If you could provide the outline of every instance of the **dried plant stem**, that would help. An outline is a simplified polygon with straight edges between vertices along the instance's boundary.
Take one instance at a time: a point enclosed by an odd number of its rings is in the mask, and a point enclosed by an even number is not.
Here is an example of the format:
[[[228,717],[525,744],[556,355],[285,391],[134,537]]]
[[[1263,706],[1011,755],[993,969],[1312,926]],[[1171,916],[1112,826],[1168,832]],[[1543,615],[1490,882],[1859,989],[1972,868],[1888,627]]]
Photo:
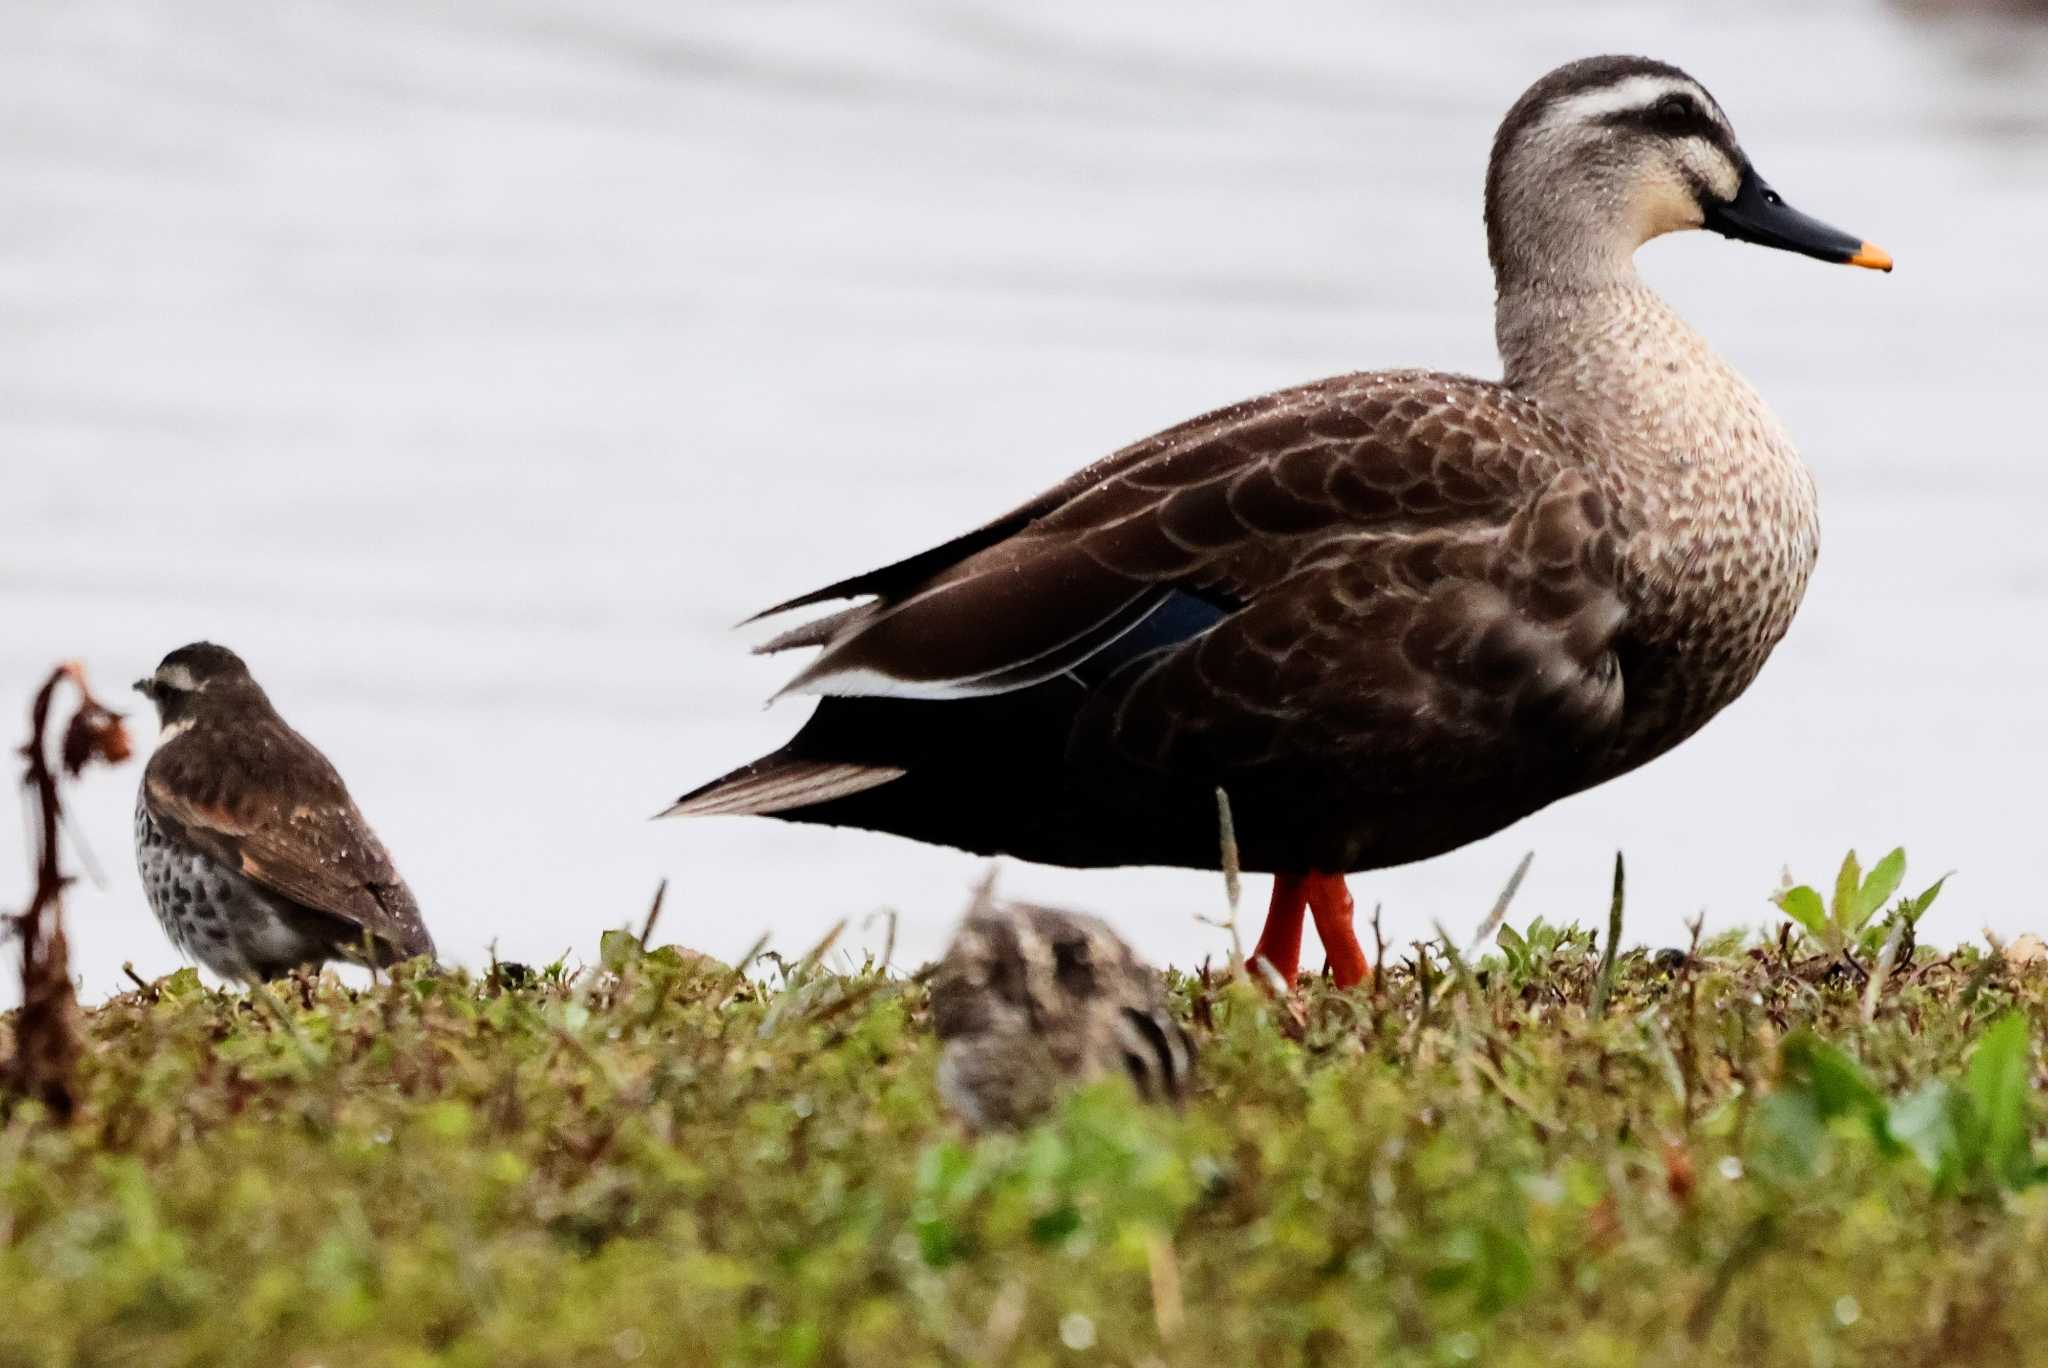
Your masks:
[[[1219,786],[1215,791],[1218,819],[1220,864],[1224,879],[1226,898],[1226,916],[1220,920],[1197,915],[1204,924],[1218,926],[1227,931],[1231,944],[1231,972],[1233,977],[1256,972],[1248,963],[1243,949],[1239,926],[1239,913],[1242,889],[1241,864],[1232,808],[1226,791]],[[1261,964],[1276,991],[1285,992],[1288,986],[1280,982],[1271,966]]]
[[[662,912],[669,881],[664,877],[658,885],[640,931],[638,941],[640,951],[643,955],[649,951],[652,934]]]
[[[1371,983],[1371,992],[1375,1001],[1383,1001],[1386,995],[1384,967],[1386,960],[1386,947],[1381,926],[1382,906],[1376,902],[1371,923],[1375,945]]]
[[[1511,875],[1485,920],[1479,926],[1465,953],[1466,958],[1476,959],[1488,942],[1495,936],[1505,919],[1510,905],[1533,862],[1534,851],[1525,854]]]
[[[1589,1013],[1596,1018],[1603,1016],[1612,991],[1622,931],[1625,888],[1625,867],[1622,853],[1618,851],[1615,861],[1608,925]]]
[[[36,851],[36,883],[27,909],[13,919],[22,954],[22,999],[15,1026],[15,1048],[3,1080],[10,1095],[38,1100],[59,1117],[68,1119],[77,1107],[73,1076],[81,1050],[77,1004],[68,966],[68,944],[62,924],[62,895],[71,878],[62,870],[60,837],[63,821],[57,771],[51,767],[48,740],[50,716],[57,688],[68,679],[80,696],[79,708],[64,731],[61,748],[62,771],[74,775],[94,759],[112,765],[128,758],[129,744],[120,717],[94,699],[80,664],[70,661],[55,668],[33,698],[29,738],[20,751],[25,763],[24,783],[32,808],[32,837]]]
[[[1866,1026],[1874,1022],[1886,982],[1892,971],[1904,937],[1911,927],[1910,919],[1901,916],[1895,922],[1880,951],[1864,992],[1861,1008],[1861,1020]]]

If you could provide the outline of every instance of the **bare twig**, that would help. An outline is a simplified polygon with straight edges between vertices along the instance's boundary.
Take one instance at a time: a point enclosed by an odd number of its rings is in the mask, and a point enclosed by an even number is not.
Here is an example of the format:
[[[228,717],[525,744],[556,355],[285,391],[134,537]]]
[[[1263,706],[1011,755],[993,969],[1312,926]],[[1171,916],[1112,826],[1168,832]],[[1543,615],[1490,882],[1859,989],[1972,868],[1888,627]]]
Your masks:
[[[662,911],[669,880],[664,877],[658,886],[638,937],[639,950],[643,955],[649,952],[651,937]]]
[[[1382,905],[1376,902],[1371,923],[1375,944],[1371,991],[1375,1001],[1385,997],[1385,976],[1384,972],[1386,944],[1383,938],[1381,922]]]
[[[1162,1342],[1170,1342],[1177,1337],[1185,1323],[1185,1309],[1178,1263],[1172,1242],[1165,1235],[1154,1235],[1147,1243],[1148,1268],[1156,1330]]]
[[[1680,972],[1685,991],[1685,1021],[1680,1054],[1681,1058],[1684,1112],[1687,1126],[1691,1127],[1696,1104],[1700,1095],[1697,1001],[1697,961],[1705,914],[1704,909],[1686,922],[1690,934],[1686,958]]]
[[[843,918],[838,920],[800,961],[791,976],[792,982],[799,985],[809,980],[815,973],[818,966],[830,952],[846,929],[847,921]]]
[[[1238,922],[1242,888],[1240,855],[1231,805],[1226,791],[1219,786],[1216,790],[1221,868],[1224,879],[1227,909],[1226,918],[1219,920],[1197,914],[1197,921],[1226,930],[1230,937],[1232,951],[1231,968],[1233,976],[1259,972],[1250,968],[1243,951]],[[1277,983],[1278,976],[1269,965],[1263,967]],[[1278,991],[1285,992],[1290,985],[1279,984]]]
[[[1625,868],[1622,854],[1618,850],[1615,862],[1608,926],[1589,1014],[1596,1018],[1603,1015],[1611,994],[1622,931],[1625,884]]]
[[[1478,977],[1440,922],[1435,925],[1443,953],[1449,965],[1449,987],[1456,989],[1474,1020],[1483,1014],[1484,1008]],[[1511,879],[1510,892],[1515,881]]]
[[[1904,936],[1911,928],[1911,920],[1902,916],[1895,920],[1891,931],[1883,944],[1865,990],[1861,1010],[1861,1020],[1866,1026],[1874,1022],[1886,982],[1891,973]]]
[[[725,1014],[725,1009],[748,985],[747,975],[752,966],[767,953],[771,937],[769,933],[763,933],[731,967],[717,997],[714,1010],[720,1017],[720,1038],[733,1019]]]
[[[74,776],[95,760],[112,766],[128,758],[131,749],[120,715],[106,708],[92,695],[81,665],[69,661],[55,668],[33,698],[30,735],[20,752],[25,762],[24,782],[32,809],[37,861],[34,891],[27,909],[12,920],[22,953],[22,1002],[15,1025],[15,1049],[4,1078],[10,1094],[41,1100],[55,1115],[68,1119],[77,1106],[72,1076],[81,1050],[76,999],[68,967],[68,945],[62,923],[62,895],[72,878],[63,871],[60,832],[63,823],[58,771],[51,769],[47,736],[54,695],[67,679],[80,696],[79,706],[64,731],[60,748],[61,773]]]
[[[871,916],[863,924],[863,930],[878,917],[882,919],[886,928],[882,951],[877,964],[882,973],[887,974],[890,970],[899,927],[899,914],[895,908],[885,908]]]
[[[1495,935],[1504,921],[1510,905],[1533,861],[1534,851],[1529,851],[1524,855],[1500,893],[1486,920],[1482,922],[1465,952],[1467,958],[1476,960],[1485,946]]]
[[[1222,867],[1228,903],[1234,912],[1239,904],[1241,894],[1240,859],[1232,809],[1226,791],[1219,786],[1216,791]]]

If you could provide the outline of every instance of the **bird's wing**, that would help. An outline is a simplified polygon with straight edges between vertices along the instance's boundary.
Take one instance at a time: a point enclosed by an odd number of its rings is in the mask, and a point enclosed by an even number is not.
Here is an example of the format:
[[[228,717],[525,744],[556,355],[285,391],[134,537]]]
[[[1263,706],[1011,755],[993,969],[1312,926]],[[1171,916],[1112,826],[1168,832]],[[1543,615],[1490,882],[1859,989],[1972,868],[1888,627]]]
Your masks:
[[[282,742],[274,732],[254,744],[216,736],[203,771],[177,738],[159,749],[144,775],[144,798],[152,817],[167,830],[267,891],[302,907],[349,922],[406,956],[433,954],[433,945],[411,892],[330,764],[303,738],[281,726]],[[288,794],[273,779],[282,768],[294,776]]]
[[[994,546],[1062,508],[1080,496],[1111,483],[1126,470],[1159,458],[1228,443],[1271,422],[1285,423],[1289,418],[1316,408],[1365,377],[1347,376],[1298,386],[1221,408],[1176,424],[1092,463],[1057,485],[983,525],[939,545],[883,567],[838,581],[765,609],[746,620],[751,623],[796,609],[832,601],[874,597],[885,600],[904,596],[977,553]],[[867,612],[857,607],[789,632],[760,648],[763,652],[820,644]]]
[[[1521,775],[1579,776],[1598,770],[1619,733],[1624,683],[1613,646],[1625,613],[1617,579],[1619,538],[1600,494],[1584,475],[1567,469],[1527,496],[1502,521],[1403,533],[1333,534],[1322,552],[1253,587],[1244,608],[1197,637],[1145,656],[1120,672],[1083,712],[1076,742],[1164,772],[1226,784],[1252,776],[1339,771],[1348,786],[1386,798],[1496,786],[1517,790]]]
[[[1376,788],[1453,763],[1462,748],[1475,766],[1502,761],[1499,738],[1517,736],[1580,753],[1599,746],[1620,717],[1620,678],[1610,651],[1623,614],[1617,575],[1624,529],[1557,422],[1501,386],[1459,377],[1399,371],[1336,378],[1224,410],[1118,453],[1015,513],[946,546],[797,602],[864,592],[876,600],[775,642],[824,646],[789,691],[941,699],[1005,692],[1115,661],[1083,724],[1122,755],[1177,773],[1221,777],[1331,744],[1385,766]]]

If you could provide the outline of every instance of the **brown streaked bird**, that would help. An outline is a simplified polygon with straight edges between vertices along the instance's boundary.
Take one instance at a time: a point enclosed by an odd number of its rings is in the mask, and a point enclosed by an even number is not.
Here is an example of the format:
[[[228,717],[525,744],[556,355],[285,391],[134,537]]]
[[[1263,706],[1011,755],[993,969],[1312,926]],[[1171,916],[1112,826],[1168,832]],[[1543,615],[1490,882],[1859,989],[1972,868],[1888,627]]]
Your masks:
[[[933,1027],[943,1046],[937,1079],[942,1097],[971,1129],[1013,1129],[1043,1114],[1069,1084],[1122,1073],[1145,1099],[1179,1102],[1187,1090],[1195,1056],[1193,1042],[1168,1010],[1162,981],[1102,920],[1036,905],[995,904],[984,897],[960,928],[930,982]]]
[[[385,965],[435,952],[414,898],[327,758],[284,722],[237,654],[203,641],[170,652],[153,674],[135,684],[157,707],[162,730],[141,785],[134,824],[138,868],[154,914],[178,950],[225,978],[245,981],[274,979],[301,967],[316,969],[331,958]]]
[[[787,746],[682,797],[675,814],[749,813],[860,827],[1052,864],[1217,866],[1216,787],[1231,797],[1243,867],[1277,875],[1257,954],[1292,981],[1306,912],[1312,913],[1337,982],[1352,985],[1368,973],[1343,875],[1445,853],[1655,758],[1692,734],[1747,687],[1790,624],[1818,553],[1817,494],[1789,438],[1760,396],[1636,274],[1635,249],[1660,234],[1696,228],[1829,261],[1889,270],[1886,253],[1797,212],[1761,179],[1713,96],[1678,68],[1640,57],[1594,57],[1549,72],[1514,103],[1495,136],[1484,191],[1502,381],[1411,370],[1344,375],[1237,404],[1130,445],[1000,518],[931,550],[778,605],[770,614],[844,598],[866,600],[777,637],[760,649],[822,648],[784,691],[824,697]]]

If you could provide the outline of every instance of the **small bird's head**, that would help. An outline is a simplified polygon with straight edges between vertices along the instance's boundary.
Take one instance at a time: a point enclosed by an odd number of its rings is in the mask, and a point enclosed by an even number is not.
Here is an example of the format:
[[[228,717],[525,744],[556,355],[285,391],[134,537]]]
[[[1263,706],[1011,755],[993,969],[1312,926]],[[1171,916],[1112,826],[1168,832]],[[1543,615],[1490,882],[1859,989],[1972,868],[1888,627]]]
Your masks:
[[[205,641],[181,647],[167,655],[152,674],[136,682],[133,687],[155,703],[161,725],[167,730],[190,722],[203,701],[259,691],[242,659],[227,648]]]
[[[1487,218],[1490,253],[1501,288],[1546,281],[1592,285],[1627,273],[1629,256],[1644,242],[1668,232],[1703,228],[1746,241],[1836,262],[1889,270],[1892,260],[1881,249],[1794,210],[1759,177],[1722,107],[1700,83],[1676,67],[1646,58],[1612,56],[1572,62],[1544,76],[1517,101],[1498,130],[1487,175]]]

